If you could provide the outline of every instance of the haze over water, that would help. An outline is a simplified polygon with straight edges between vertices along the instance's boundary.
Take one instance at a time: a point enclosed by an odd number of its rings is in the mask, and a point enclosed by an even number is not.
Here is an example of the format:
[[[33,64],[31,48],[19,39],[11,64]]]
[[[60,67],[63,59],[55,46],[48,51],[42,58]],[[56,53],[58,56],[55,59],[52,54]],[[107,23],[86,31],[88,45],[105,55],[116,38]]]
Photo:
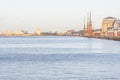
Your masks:
[[[68,37],[48,36],[43,36],[41,37],[0,37],[0,80],[120,80],[119,73],[120,75],[120,69],[119,71],[120,63],[120,53],[119,55],[120,49],[120,42],[118,41],[106,40],[90,38],[76,37]]]

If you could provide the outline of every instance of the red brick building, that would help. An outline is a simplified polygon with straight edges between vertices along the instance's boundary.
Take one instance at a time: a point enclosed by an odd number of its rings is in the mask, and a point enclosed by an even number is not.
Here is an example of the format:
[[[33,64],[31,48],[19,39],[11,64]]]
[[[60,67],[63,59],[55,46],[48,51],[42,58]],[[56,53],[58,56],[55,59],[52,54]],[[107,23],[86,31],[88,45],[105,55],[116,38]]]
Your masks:
[[[107,30],[107,37],[114,37],[115,36],[114,31],[114,27],[109,27]]]
[[[93,37],[101,37],[101,29],[97,29],[93,31]]]
[[[117,31],[117,37],[120,37],[120,26]]]

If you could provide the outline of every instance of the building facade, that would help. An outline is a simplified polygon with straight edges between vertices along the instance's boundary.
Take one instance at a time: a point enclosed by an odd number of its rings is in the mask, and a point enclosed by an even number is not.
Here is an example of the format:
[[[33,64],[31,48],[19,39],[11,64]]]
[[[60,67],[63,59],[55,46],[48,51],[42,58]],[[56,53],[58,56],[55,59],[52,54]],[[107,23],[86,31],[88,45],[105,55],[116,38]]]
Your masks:
[[[107,37],[112,38],[115,36],[114,29],[114,27],[109,27],[107,30]]]
[[[93,37],[101,37],[101,29],[95,29],[93,32]]]
[[[107,29],[111,27],[115,27],[114,26],[116,19],[117,18],[111,17],[107,17],[103,19],[102,24],[102,36],[107,37],[107,32],[108,30]]]
[[[102,26],[102,36],[105,37],[112,38],[116,38],[120,37],[120,19],[117,19],[113,17],[107,17],[103,19]]]
[[[115,37],[120,37],[120,19],[118,19],[115,21],[114,28],[114,33]]]

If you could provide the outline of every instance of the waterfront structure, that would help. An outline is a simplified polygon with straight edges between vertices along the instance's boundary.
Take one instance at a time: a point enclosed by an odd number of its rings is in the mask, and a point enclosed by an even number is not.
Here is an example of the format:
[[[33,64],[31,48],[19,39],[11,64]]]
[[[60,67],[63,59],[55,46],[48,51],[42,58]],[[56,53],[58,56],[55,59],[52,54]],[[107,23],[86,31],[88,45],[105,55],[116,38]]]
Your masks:
[[[101,29],[96,29],[94,30],[93,31],[93,37],[101,37]]]
[[[67,30],[66,34],[63,35],[70,36],[84,36],[84,30],[77,31],[73,30]]]
[[[31,36],[33,34],[26,32],[28,31],[22,30],[12,31],[8,30],[0,34],[2,36]]]
[[[80,31],[75,31],[74,33],[73,31],[73,36],[81,36],[80,33],[81,35]]]
[[[119,37],[120,39],[120,26],[117,31],[117,37]]]
[[[120,19],[118,19],[115,21],[114,28],[114,33],[115,37],[120,37]]]
[[[24,30],[20,30],[13,32],[13,35],[18,36],[24,35],[29,33],[28,32]]]
[[[117,19],[113,17],[107,17],[103,19],[102,26],[102,36],[105,37],[112,38],[116,38],[120,37],[120,19]]]
[[[80,30],[80,32],[79,30],[80,36],[84,36],[84,30]]]
[[[57,36],[64,36],[65,34],[65,32],[57,32]]]
[[[9,30],[6,30],[6,31],[2,33],[2,35],[7,36],[12,36],[13,35],[13,31]]]
[[[41,35],[41,33],[40,28],[37,28],[35,33],[37,34],[35,35]]]
[[[86,25],[84,20],[84,36],[91,37],[92,37],[93,33],[92,21],[91,16],[91,11],[87,16],[87,25]]]
[[[114,27],[108,27],[107,32],[107,37],[112,38],[115,36],[114,31]]]
[[[76,31],[73,30],[67,30],[66,35],[71,36],[74,34],[72,33]]]
[[[19,31],[15,31],[14,34],[15,35],[23,35],[24,34],[22,30],[17,30]]]
[[[110,27],[114,27],[114,24],[115,24],[116,18],[113,17],[107,17],[103,19],[103,21],[102,21],[102,35],[103,37],[107,37],[107,32],[108,30],[107,29],[109,29],[109,30],[111,29]],[[110,29],[109,29],[110,28]]]

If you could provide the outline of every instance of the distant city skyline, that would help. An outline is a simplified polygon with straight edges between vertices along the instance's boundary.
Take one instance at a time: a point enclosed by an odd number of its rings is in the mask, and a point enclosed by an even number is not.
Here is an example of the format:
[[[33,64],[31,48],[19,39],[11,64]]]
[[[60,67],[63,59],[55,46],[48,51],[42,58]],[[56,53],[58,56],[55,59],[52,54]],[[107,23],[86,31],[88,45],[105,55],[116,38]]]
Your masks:
[[[78,30],[83,29],[84,25],[84,16],[87,15],[87,12],[91,11],[92,15],[92,18],[93,28],[101,28],[102,23],[102,19],[106,17],[111,16],[118,18],[120,18],[120,9],[119,5],[120,1],[118,0],[1,0],[0,3],[0,31],[11,30],[26,30],[32,32],[34,32],[38,27],[44,32],[54,31],[63,32],[69,29],[73,29]]]

